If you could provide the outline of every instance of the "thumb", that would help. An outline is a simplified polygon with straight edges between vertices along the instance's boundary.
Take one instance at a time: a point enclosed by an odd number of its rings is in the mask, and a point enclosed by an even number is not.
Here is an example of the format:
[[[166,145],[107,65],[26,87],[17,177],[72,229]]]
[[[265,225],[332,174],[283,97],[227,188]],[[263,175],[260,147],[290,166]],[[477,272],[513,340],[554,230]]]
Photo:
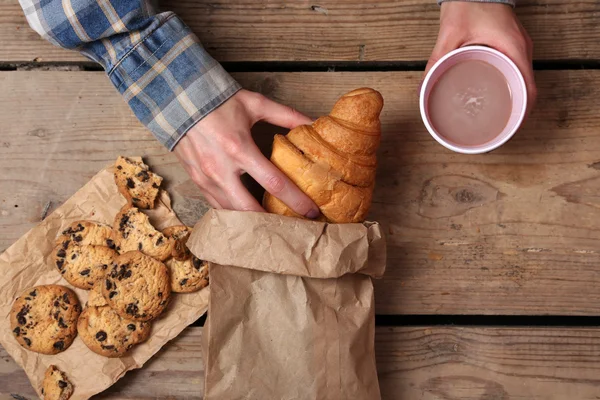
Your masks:
[[[261,103],[261,109],[257,111],[259,119],[284,128],[292,129],[300,125],[309,125],[313,123],[312,119],[292,108],[288,106],[280,104],[263,96]]]
[[[459,35],[448,35],[442,32],[440,32],[435,46],[427,63],[423,77],[424,78],[432,67],[444,56],[448,53],[460,47],[461,47],[462,43],[458,36]]]

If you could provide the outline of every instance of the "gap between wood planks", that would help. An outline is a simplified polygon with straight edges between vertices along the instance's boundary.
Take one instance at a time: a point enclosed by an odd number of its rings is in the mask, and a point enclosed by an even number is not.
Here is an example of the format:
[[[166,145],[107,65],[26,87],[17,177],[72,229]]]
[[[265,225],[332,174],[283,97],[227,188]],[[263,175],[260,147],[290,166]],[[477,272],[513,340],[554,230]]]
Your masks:
[[[291,61],[251,62],[227,62],[221,63],[226,70],[233,73],[238,72],[373,72],[396,71],[424,71],[427,61],[422,61],[368,61],[364,62],[358,61],[314,61],[301,61],[297,62]],[[101,66],[92,62],[29,62],[25,63],[0,63],[0,71],[34,71],[45,70],[74,72],[81,71],[104,71]],[[600,69],[600,59],[596,60],[553,60],[533,61],[534,69],[539,71],[550,70],[563,70]]]
[[[600,326],[600,317],[592,316],[558,316],[546,315],[542,316],[520,315],[375,315],[376,326],[381,327],[411,327],[428,326],[499,327],[596,327]],[[197,327],[204,327],[206,320],[206,314],[191,325]]]

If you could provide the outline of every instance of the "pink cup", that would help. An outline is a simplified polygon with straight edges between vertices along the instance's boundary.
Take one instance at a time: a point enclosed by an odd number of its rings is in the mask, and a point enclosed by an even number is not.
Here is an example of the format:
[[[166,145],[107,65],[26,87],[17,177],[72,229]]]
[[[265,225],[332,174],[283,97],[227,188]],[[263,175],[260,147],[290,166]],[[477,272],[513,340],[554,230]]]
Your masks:
[[[523,76],[514,62],[501,52],[485,46],[467,46],[455,50],[442,57],[429,71],[423,83],[420,94],[420,110],[423,121],[427,129],[434,139],[446,148],[459,153],[470,154],[479,154],[491,151],[506,143],[517,131],[522,123],[526,113],[527,105],[527,90]],[[428,110],[428,100],[431,90],[441,75],[457,63],[466,60],[478,60],[486,62],[494,66],[503,74],[507,81],[510,89],[512,100],[512,111],[506,127],[498,136],[484,144],[472,146],[466,146],[455,143],[437,133],[430,120]]]

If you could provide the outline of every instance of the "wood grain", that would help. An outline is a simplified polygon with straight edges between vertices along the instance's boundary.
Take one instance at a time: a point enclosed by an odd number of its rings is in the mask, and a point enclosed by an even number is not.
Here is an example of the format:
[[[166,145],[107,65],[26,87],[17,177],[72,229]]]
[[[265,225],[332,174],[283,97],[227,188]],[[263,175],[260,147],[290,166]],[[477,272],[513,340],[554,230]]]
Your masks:
[[[439,8],[434,0],[367,1],[363,0],[325,0],[316,3],[304,0],[291,2],[278,0],[266,3],[253,0],[169,0],[161,3],[163,10],[173,10],[185,20],[202,41],[207,50],[220,61],[374,61],[427,60],[435,42],[438,28]],[[566,59],[598,59],[600,48],[600,25],[598,19],[600,4],[595,1],[571,0],[521,0],[516,11],[535,42],[535,59],[543,60]],[[41,39],[28,26],[16,0],[0,0],[0,62],[47,61],[82,61],[87,60],[76,53],[56,48]]]
[[[600,332],[596,329],[572,328],[478,328],[448,327],[415,327],[411,328],[378,328],[376,334],[376,352],[382,398],[386,400],[407,399],[440,400],[506,400],[510,399],[547,400],[572,400],[597,399],[600,392]],[[141,369],[130,373],[97,399],[127,399],[201,399],[203,389],[203,365],[200,347],[201,328],[188,328],[183,334],[165,347],[154,359]],[[0,347],[0,399],[11,399],[10,394],[17,394],[28,399],[36,397],[24,373]]]
[[[374,202],[370,218],[382,222],[388,241],[388,268],[385,278],[376,282],[377,314],[512,314],[535,315],[597,315],[600,311],[600,266],[597,259],[600,252],[600,129],[600,71],[548,71],[537,74],[540,92],[538,108],[512,142],[489,155],[471,156],[453,154],[436,143],[424,130],[417,107],[417,88],[421,74],[412,72],[366,73],[251,73],[235,75],[245,85],[315,117],[327,112],[337,97],[355,87],[369,86],[382,91],[386,103],[382,116],[383,134]],[[156,171],[167,178],[167,186],[174,199],[174,207],[188,224],[193,224],[206,208],[198,191],[175,160],[135,120],[102,73],[34,72],[0,72],[0,198],[0,250],[5,248],[38,222],[47,201],[55,208],[82,186],[96,171],[122,154],[143,155]],[[270,144],[273,133],[285,130],[262,125],[254,131],[258,142]]]

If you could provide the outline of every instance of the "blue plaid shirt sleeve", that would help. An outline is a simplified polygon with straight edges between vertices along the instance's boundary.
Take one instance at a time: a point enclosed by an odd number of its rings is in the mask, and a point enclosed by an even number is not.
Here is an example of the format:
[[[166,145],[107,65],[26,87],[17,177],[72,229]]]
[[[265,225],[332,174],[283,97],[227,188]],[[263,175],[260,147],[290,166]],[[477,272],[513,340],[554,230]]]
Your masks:
[[[198,39],[182,21],[172,12],[156,13],[148,0],[19,0],[31,27],[47,40],[60,47],[79,51],[88,58],[103,65],[111,81],[139,119],[170,151],[191,127],[237,92],[242,87],[204,49]]]

